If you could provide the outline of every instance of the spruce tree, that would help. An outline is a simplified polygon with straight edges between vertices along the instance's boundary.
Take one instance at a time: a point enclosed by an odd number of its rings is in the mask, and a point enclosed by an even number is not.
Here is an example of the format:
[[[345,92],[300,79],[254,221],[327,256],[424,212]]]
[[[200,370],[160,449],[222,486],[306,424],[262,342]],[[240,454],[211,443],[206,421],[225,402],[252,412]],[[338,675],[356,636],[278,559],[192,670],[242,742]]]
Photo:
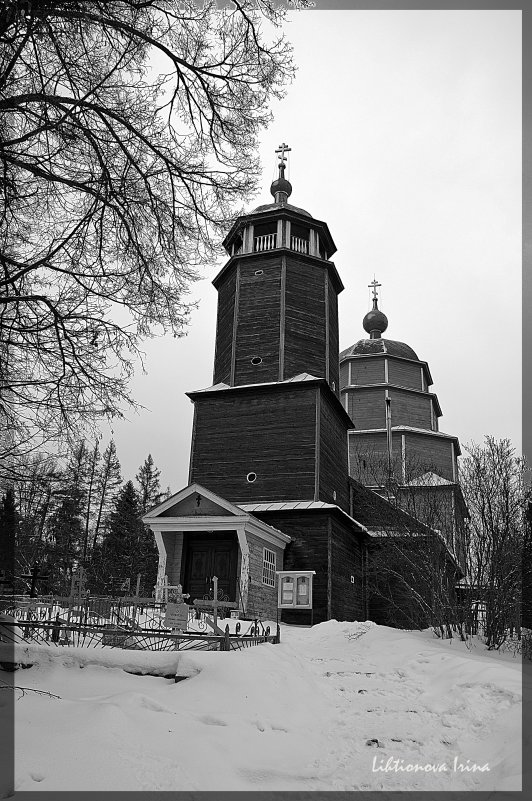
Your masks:
[[[165,493],[161,491],[160,484],[160,470],[156,468],[151,454],[150,453],[137,473],[136,478],[139,485],[139,494],[141,509],[143,514],[158,503],[165,497]]]
[[[141,520],[140,498],[132,482],[128,481],[119,492],[114,510],[110,516],[101,548],[101,565],[100,586],[107,585],[108,591],[120,589],[128,579],[132,593],[136,588],[137,574],[141,574],[142,592],[151,595],[157,572],[157,551],[151,535],[147,538],[146,529]]]

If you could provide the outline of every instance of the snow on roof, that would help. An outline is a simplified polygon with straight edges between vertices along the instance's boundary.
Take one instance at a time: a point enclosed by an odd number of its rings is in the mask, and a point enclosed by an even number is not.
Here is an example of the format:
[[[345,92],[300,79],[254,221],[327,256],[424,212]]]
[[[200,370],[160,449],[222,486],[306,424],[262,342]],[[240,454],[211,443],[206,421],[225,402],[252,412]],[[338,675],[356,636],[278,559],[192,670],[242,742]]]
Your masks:
[[[320,377],[307,373],[301,373],[283,381],[269,382],[263,382],[255,384],[244,384],[233,386],[221,382],[209,387],[186,394],[194,394],[202,392],[209,392],[230,389],[250,388],[256,386],[272,386],[280,384],[294,383],[299,382],[320,380]]]
[[[454,482],[450,481],[431,471],[430,471],[420,476],[415,478],[408,482],[408,486],[434,486],[453,485]]]

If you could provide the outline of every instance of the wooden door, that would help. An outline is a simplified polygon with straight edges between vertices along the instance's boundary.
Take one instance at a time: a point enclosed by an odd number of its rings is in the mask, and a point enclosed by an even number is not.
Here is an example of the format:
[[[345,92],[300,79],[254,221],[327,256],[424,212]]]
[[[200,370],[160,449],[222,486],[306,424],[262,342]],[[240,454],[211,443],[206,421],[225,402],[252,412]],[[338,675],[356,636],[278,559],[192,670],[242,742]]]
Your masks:
[[[218,589],[232,601],[236,600],[236,574],[238,551],[238,543],[233,539],[218,539],[216,540],[199,538],[188,540],[183,581],[183,590],[190,594],[189,604],[196,598],[202,598],[206,595],[212,595],[212,578],[215,574],[218,578]]]

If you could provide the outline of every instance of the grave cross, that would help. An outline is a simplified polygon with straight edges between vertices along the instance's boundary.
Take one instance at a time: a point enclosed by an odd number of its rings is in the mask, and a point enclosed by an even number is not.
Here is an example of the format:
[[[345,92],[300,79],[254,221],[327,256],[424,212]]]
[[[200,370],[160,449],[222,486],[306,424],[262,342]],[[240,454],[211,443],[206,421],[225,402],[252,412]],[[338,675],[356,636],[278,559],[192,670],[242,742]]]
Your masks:
[[[214,621],[215,629],[217,626],[218,608],[238,608],[238,604],[234,602],[220,600],[218,597],[218,577],[213,575],[212,579],[214,587],[213,595],[213,599],[195,599],[193,602],[194,606],[208,608],[214,610]]]

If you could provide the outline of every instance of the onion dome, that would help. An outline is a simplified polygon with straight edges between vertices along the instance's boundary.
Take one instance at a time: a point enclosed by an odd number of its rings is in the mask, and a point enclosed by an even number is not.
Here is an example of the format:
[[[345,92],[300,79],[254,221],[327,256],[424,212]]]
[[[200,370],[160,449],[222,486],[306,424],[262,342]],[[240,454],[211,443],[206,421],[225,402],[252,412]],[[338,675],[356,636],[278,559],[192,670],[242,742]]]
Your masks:
[[[413,349],[404,343],[397,341],[382,338],[382,333],[388,328],[388,320],[385,314],[378,309],[377,287],[382,286],[374,279],[370,286],[373,290],[373,308],[363,317],[363,328],[370,335],[370,339],[362,339],[340,354],[340,360],[353,356],[364,356],[378,354],[386,354],[408,359],[419,360]]]
[[[377,308],[377,299],[374,299],[373,304],[373,309],[364,316],[363,323],[363,327],[370,335],[371,339],[381,338],[382,333],[388,328],[388,320],[385,314]]]
[[[279,164],[279,176],[276,180],[272,182],[270,189],[271,194],[274,196],[276,204],[284,205],[292,192],[292,186],[288,180],[284,177],[285,169],[285,165],[283,162]]]

